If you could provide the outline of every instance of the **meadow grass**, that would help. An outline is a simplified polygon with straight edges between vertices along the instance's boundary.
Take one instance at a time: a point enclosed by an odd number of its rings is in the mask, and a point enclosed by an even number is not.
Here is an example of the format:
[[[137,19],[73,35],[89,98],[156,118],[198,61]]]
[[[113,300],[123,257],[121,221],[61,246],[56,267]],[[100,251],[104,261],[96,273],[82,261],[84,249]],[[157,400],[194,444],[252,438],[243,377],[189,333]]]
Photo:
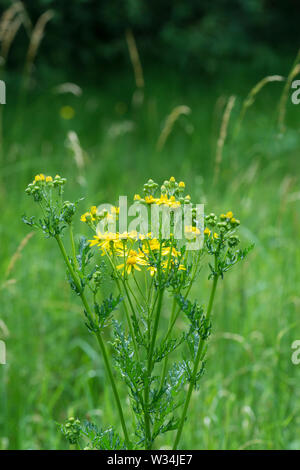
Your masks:
[[[246,79],[243,68],[239,76],[224,75],[212,83],[204,79],[198,82],[193,79],[145,71],[145,98],[141,106],[132,106],[133,78],[128,72],[108,79],[101,76],[97,85],[83,86],[82,97],[53,94],[53,84],[41,80],[34,93],[29,93],[21,109],[17,107],[17,97],[9,99],[3,114],[3,155],[0,192],[1,214],[0,232],[1,242],[0,265],[1,280],[0,339],[5,339],[7,347],[7,365],[0,367],[0,448],[21,449],[64,449],[68,445],[58,430],[57,423],[72,415],[92,419],[100,426],[114,425],[119,429],[118,418],[97,346],[82,321],[80,303],[71,294],[65,278],[65,270],[54,243],[45,241],[37,232],[26,244],[7,276],[7,268],[20,243],[29,232],[21,221],[22,214],[29,211],[30,202],[23,191],[35,173],[60,174],[68,178],[67,199],[86,198],[81,204],[83,213],[92,203],[113,202],[116,194],[132,196],[135,189],[149,177],[161,180],[172,175],[187,182],[195,199],[206,204],[206,212],[234,211],[243,223],[241,235],[245,243],[255,241],[255,249],[246,261],[237,267],[220,285],[216,298],[214,323],[206,370],[199,389],[193,396],[180,448],[235,449],[247,448],[288,449],[300,448],[299,424],[300,420],[300,367],[291,363],[291,343],[300,337],[300,304],[299,287],[300,267],[299,108],[287,102],[285,133],[277,129],[278,107],[284,83],[269,83],[257,96],[254,104],[248,108],[238,133],[234,132],[243,101],[251,89],[262,77],[255,73]],[[229,96],[236,96],[229,119],[216,178],[215,164],[222,116]],[[162,146],[158,144],[165,120],[176,106],[188,106],[192,113],[179,116]],[[83,151],[84,165],[79,166],[67,144],[67,133],[72,130],[76,132]],[[192,297],[208,303],[208,281],[193,289]],[[66,105],[74,107],[75,115],[72,120],[63,120],[59,110]],[[156,445],[171,446],[174,438],[170,433]],[[168,322],[169,306],[163,305],[163,321]],[[78,221],[75,228],[88,235],[86,227]],[[288,69],[274,71],[286,76]],[[130,427],[132,417],[126,415]]]

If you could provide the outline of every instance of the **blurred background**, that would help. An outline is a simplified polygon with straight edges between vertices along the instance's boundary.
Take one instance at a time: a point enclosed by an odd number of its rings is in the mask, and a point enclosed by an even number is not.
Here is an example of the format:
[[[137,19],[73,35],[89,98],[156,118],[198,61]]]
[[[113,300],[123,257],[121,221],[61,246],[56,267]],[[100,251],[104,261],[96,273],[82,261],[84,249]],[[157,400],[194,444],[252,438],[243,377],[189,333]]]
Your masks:
[[[231,209],[242,222],[241,234],[245,245],[255,241],[255,248],[247,260],[225,278],[218,291],[206,372],[199,391],[194,394],[181,446],[187,449],[300,449],[300,366],[292,363],[292,342],[300,338],[299,249],[300,214],[299,159],[300,137],[300,105],[291,104],[292,83],[300,75],[299,32],[300,3],[295,0],[191,0],[187,2],[176,0],[115,0],[110,2],[90,0],[29,0],[25,2],[0,0],[0,78],[6,84],[6,104],[0,104],[0,340],[6,341],[7,365],[0,365],[0,449],[62,449],[68,447],[56,425],[71,415],[91,419],[100,426],[119,425],[96,345],[80,317],[81,307],[69,290],[62,261],[54,243],[28,231],[21,221],[22,214],[32,215],[32,204],[23,191],[36,173],[59,174],[67,177],[66,199],[85,197],[80,207],[82,213],[92,204],[117,201],[119,195],[140,192],[144,182],[150,177],[160,182],[171,176],[184,181],[193,199],[205,203],[206,212],[221,213]],[[202,283],[194,289],[193,296],[206,304],[209,282],[205,273]],[[76,231],[89,236],[88,229],[77,220]],[[159,445],[172,446],[171,433]],[[165,307],[164,322],[169,318]]]

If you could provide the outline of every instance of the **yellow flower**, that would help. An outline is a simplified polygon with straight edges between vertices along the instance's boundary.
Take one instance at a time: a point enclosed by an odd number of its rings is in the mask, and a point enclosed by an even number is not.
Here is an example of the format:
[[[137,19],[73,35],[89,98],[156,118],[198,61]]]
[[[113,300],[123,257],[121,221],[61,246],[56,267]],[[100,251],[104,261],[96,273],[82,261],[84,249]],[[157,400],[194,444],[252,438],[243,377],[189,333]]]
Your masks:
[[[95,206],[91,206],[90,211],[90,212],[92,216],[96,216],[97,212],[97,207]]]
[[[179,184],[179,188],[185,188],[185,183],[182,181],[180,181]]]
[[[174,181],[175,183],[175,178],[172,176],[169,181],[173,183]]]
[[[153,251],[157,251],[160,250],[160,241],[159,243],[158,239],[151,239],[153,240],[149,240],[150,249]]]
[[[119,239],[125,241],[129,238],[129,235],[127,231],[125,232],[123,232],[119,234]]]
[[[171,265],[174,266],[174,261],[172,260],[167,260],[162,263],[162,268],[165,269],[169,269],[167,268],[171,266]],[[178,267],[178,270],[185,271],[186,269],[184,265],[180,264]]]
[[[138,266],[143,265],[147,265],[146,261],[142,258],[143,254],[141,252],[139,253],[134,250],[130,250],[128,255],[126,259],[126,262],[117,266],[117,269],[125,271],[129,274],[135,270],[141,271],[140,267]]]
[[[111,214],[119,214],[119,212],[120,208],[115,206],[114,205],[111,209]]]
[[[87,222],[87,220],[90,215],[90,214],[89,212],[85,212],[85,213],[81,215],[81,219],[79,219],[83,222]]]
[[[72,107],[67,105],[68,106],[63,106],[60,110],[60,115],[63,119],[68,120],[69,120],[73,118],[75,114],[75,111]]]
[[[209,228],[206,227],[204,230],[204,235],[208,235],[209,236],[211,232]]]
[[[97,246],[101,248],[104,250],[111,251],[111,244],[113,244],[115,249],[119,249],[122,246],[120,242],[119,235],[118,233],[110,232],[106,232],[102,234],[101,232],[98,232],[97,235],[94,235],[94,239],[89,241],[91,247],[93,246]],[[104,251],[103,254],[105,254]]]
[[[156,200],[158,199],[154,198],[151,194],[150,196],[146,196],[145,198],[145,202],[148,204],[152,204],[158,201]]]
[[[97,207],[92,205],[89,212],[85,212],[81,217],[81,221],[85,222],[92,221],[96,221],[98,216],[97,213]]]
[[[166,194],[162,194],[159,199],[156,199],[156,204],[159,205],[166,205],[172,208],[175,208],[180,206],[180,202],[176,200],[174,196],[171,196],[169,200],[168,196]]]
[[[158,204],[156,205],[167,204],[168,204],[168,198],[167,194],[162,194],[159,199],[157,199],[156,203]]]
[[[171,247],[164,247],[162,250],[162,256],[170,255],[171,252],[171,256],[176,257],[178,257],[180,255],[180,251],[179,253],[173,246],[171,251]]]
[[[178,270],[180,270],[185,271],[186,269],[184,265],[180,264],[178,268]]]
[[[135,194],[134,197],[134,201],[139,201],[141,198],[142,197],[138,194]]]
[[[145,235],[140,233],[138,236],[138,239],[142,241],[143,241],[148,237]]]
[[[215,235],[213,235],[215,239],[218,239],[219,237],[220,236],[216,233],[213,234]]]
[[[228,211],[226,214],[226,218],[227,218],[231,219],[233,216],[233,212],[232,211]]]
[[[150,272],[150,276],[153,277],[157,271],[157,268],[153,266],[150,266],[146,269]]]
[[[46,178],[46,182],[52,182],[53,180],[54,179],[50,176],[47,176]]]
[[[129,238],[135,240],[139,239],[138,238],[138,234],[136,230],[132,230],[134,231],[129,232]]]
[[[41,173],[41,174],[36,175],[34,179],[34,182],[44,181],[45,179],[45,175]]]
[[[200,231],[197,227],[189,226],[185,226],[185,233],[188,234],[197,236],[200,235]]]
[[[175,196],[171,196],[168,203],[169,207],[174,208],[178,207],[180,206],[180,202],[178,201],[176,201]]]

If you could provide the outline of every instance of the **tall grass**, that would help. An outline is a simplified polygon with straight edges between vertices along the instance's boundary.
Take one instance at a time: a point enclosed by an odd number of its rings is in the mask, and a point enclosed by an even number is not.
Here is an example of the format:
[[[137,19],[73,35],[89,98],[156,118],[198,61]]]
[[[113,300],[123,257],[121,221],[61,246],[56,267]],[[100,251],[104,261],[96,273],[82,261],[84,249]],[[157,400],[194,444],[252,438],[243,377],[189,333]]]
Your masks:
[[[23,191],[31,176],[40,171],[65,174],[70,181],[70,199],[80,191],[84,197],[83,210],[92,202],[109,201],[115,193],[126,194],[149,175],[160,179],[171,174],[192,184],[194,198],[206,203],[206,211],[215,206],[220,212],[231,209],[243,220],[245,241],[254,240],[256,245],[250,259],[222,283],[216,299],[214,327],[206,370],[199,390],[192,399],[186,432],[182,437],[183,448],[233,449],[299,449],[300,399],[299,383],[300,367],[291,363],[291,343],[300,337],[300,304],[299,287],[300,265],[299,232],[300,228],[299,167],[299,110],[289,104],[289,89],[285,84],[281,101],[278,87],[257,87],[250,106],[245,104],[247,97],[237,91],[231,75],[223,74],[222,95],[231,97],[218,108],[218,131],[216,144],[213,110],[220,94],[218,84],[209,88],[206,81],[189,79],[188,85],[172,82],[173,72],[163,74],[154,68],[147,74],[147,95],[137,117],[132,102],[131,70],[114,78],[103,88],[92,85],[79,96],[54,94],[50,91],[57,83],[48,83],[42,96],[32,97],[23,111],[18,143],[12,131],[14,122],[13,97],[8,101],[4,125],[5,157],[1,165],[0,222],[1,250],[0,256],[1,284],[0,337],[7,343],[7,366],[0,366],[0,448],[42,449],[67,447],[55,424],[70,415],[91,419],[104,426],[113,423],[119,430],[119,424],[101,362],[93,342],[80,319],[80,306],[71,296],[54,246],[36,238],[30,250],[20,218],[29,205]],[[112,124],[131,120],[134,124],[130,132],[111,135],[107,132]],[[77,113],[71,121],[64,121],[58,111],[65,104],[72,105]],[[279,119],[285,126],[285,134],[278,133],[278,109],[286,110]],[[183,101],[190,112],[180,117],[177,108]],[[192,294],[199,298],[207,285],[205,281]],[[65,143],[68,134],[73,145],[74,159]],[[251,90],[259,77],[255,76],[244,87]],[[162,322],[169,322],[169,312],[165,305]],[[83,175],[88,185],[78,186],[78,179]],[[239,135],[233,134],[240,119]],[[288,70],[269,71],[287,75]],[[164,119],[175,108],[172,119]],[[29,64],[36,54],[32,48]]]

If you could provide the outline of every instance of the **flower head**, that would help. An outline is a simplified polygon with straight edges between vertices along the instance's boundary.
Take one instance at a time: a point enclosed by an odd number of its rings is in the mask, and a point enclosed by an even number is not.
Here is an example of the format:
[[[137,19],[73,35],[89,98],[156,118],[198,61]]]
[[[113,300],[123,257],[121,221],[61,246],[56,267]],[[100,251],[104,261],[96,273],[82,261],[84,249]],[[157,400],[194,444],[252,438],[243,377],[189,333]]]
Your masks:
[[[116,266],[118,270],[122,270],[128,274],[132,273],[134,270],[141,271],[140,265],[141,266],[145,266],[147,263],[142,252],[138,252],[134,250],[130,250],[126,258],[126,262]]]

